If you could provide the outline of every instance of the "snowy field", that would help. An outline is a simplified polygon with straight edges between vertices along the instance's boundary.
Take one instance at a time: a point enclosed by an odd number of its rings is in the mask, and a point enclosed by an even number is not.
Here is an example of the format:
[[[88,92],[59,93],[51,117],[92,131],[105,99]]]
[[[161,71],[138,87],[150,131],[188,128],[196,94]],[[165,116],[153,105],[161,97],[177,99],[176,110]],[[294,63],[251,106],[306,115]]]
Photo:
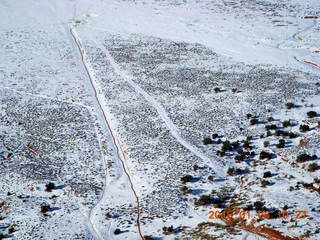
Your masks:
[[[177,0],[173,1],[109,0],[32,0],[18,1],[0,0],[0,229],[0,239],[96,239],[101,240],[220,239],[262,239],[283,240],[320,239],[320,40],[320,2],[316,0],[247,0]]]

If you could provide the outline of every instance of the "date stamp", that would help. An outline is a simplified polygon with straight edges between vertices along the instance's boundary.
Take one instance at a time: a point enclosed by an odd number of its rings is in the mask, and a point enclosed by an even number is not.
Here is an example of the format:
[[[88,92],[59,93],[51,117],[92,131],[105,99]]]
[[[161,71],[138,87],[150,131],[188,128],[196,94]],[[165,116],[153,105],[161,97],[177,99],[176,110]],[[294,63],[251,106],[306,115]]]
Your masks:
[[[251,212],[251,210],[245,210],[238,208],[236,209],[222,209],[224,210],[211,209],[209,212],[209,219],[226,219],[226,218],[238,220],[240,221],[246,219],[250,219],[254,217],[255,217],[261,220],[264,219],[274,219],[278,218],[287,219],[299,219],[306,218],[307,216],[307,211],[305,210],[298,210],[292,211],[286,210],[264,211],[261,210],[257,211]]]

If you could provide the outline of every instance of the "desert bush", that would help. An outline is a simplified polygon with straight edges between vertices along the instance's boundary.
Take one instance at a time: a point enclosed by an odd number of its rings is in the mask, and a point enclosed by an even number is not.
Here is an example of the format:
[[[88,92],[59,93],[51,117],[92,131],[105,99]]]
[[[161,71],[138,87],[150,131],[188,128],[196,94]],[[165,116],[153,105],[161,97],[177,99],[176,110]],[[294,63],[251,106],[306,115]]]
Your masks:
[[[284,128],[290,127],[291,125],[290,120],[286,120],[288,121],[283,121],[282,124]]]
[[[305,132],[310,131],[310,129],[308,125],[300,125],[299,129],[301,132]]]
[[[311,163],[308,167],[308,171],[313,172],[319,169],[319,165],[316,163]]]
[[[270,122],[274,121],[274,118],[272,117],[268,117],[267,121]]]
[[[272,154],[265,151],[261,151],[260,154],[259,158],[262,159],[271,159],[272,158]]]
[[[50,205],[42,205],[40,209],[40,212],[44,214],[51,210],[51,209]]]
[[[217,93],[221,92],[221,89],[219,87],[215,87],[214,90],[215,93]]]
[[[253,206],[256,211],[260,211],[265,209],[264,204],[264,202],[258,201],[257,201],[253,203]]]
[[[272,175],[270,171],[266,171],[268,172],[264,172],[263,177],[263,178],[267,178],[272,177]]]
[[[227,174],[231,176],[234,175],[235,171],[236,170],[232,167],[230,167],[229,169],[228,167]]]
[[[213,133],[215,134],[212,134],[212,139],[214,139],[218,138],[219,135],[217,133]]]
[[[307,111],[307,115],[309,118],[313,118],[317,116],[317,112],[313,111],[309,111],[308,113]]]
[[[265,128],[267,130],[276,130],[277,128],[278,127],[274,124],[270,124],[272,125],[266,125]]]
[[[212,139],[208,137],[207,137],[203,139],[203,144],[206,145],[211,144],[212,143]]]
[[[264,187],[268,186],[270,183],[268,180],[262,180],[261,182],[261,186]]]
[[[193,180],[193,176],[191,175],[186,175],[182,177],[181,178],[181,182],[185,183],[188,182],[192,181]]]
[[[45,185],[46,188],[45,191],[50,192],[55,188],[55,184],[51,182]]]
[[[308,161],[312,159],[313,158],[309,155],[305,153],[301,153],[303,154],[299,154],[296,159],[297,162],[300,163]]]
[[[246,115],[247,119],[249,119],[253,116],[251,115],[253,114],[249,113],[247,114]]]
[[[291,108],[295,107],[295,104],[291,102],[287,102],[285,105],[287,109],[291,109]]]
[[[211,196],[212,195],[201,195],[200,198],[194,203],[198,206],[201,206],[211,204],[213,200]]]
[[[250,125],[255,125],[259,123],[259,120],[255,118],[254,118],[250,120]]]
[[[278,148],[285,148],[285,140],[284,139],[280,139],[278,144],[275,146]]]
[[[116,229],[115,229],[114,233],[115,235],[119,235],[121,232],[122,231],[118,228]]]
[[[264,141],[263,143],[264,147],[268,147],[270,144],[270,142],[268,141]]]

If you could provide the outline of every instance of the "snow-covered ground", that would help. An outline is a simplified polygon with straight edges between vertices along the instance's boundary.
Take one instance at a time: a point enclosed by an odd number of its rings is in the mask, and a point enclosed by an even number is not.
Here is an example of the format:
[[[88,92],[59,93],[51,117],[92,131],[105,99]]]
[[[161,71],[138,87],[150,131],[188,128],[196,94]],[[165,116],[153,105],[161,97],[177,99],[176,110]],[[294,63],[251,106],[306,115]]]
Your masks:
[[[10,239],[235,239],[320,239],[319,163],[320,65],[320,2],[316,0],[251,0],[247,1],[225,0],[205,0],[145,1],[113,0],[13,1],[1,0],[0,5],[0,116],[0,234]],[[227,219],[209,219],[209,210],[213,209],[250,209],[252,216],[246,222]],[[271,212],[288,208],[291,218],[258,219],[256,209]],[[294,215],[301,210],[307,211],[307,217],[296,219]],[[259,158],[263,151],[272,154],[269,160]],[[298,154],[308,154],[303,161],[297,161]],[[46,190],[47,183],[55,183],[52,190]],[[310,129],[303,132],[300,125],[308,125]],[[284,148],[278,144],[284,139]]]

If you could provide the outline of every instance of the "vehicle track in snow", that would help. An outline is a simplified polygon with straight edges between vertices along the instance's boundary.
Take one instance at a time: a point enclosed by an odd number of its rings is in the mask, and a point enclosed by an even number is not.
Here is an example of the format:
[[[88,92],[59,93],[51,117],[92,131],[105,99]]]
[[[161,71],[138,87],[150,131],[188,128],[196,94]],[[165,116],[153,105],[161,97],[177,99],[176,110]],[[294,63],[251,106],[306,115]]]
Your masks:
[[[140,216],[140,203],[139,198],[135,190],[133,182],[130,176],[129,172],[125,163],[125,157],[115,136],[110,125],[108,117],[108,112],[104,106],[105,100],[103,96],[100,92],[98,85],[93,78],[85,59],[85,51],[82,44],[80,39],[73,28],[77,25],[76,24],[70,25],[70,32],[75,42],[80,53],[82,62],[89,79],[96,99],[102,115],[103,119],[108,131],[107,136],[111,141],[113,152],[112,156],[117,159],[122,168],[124,173],[127,177],[131,189],[135,197],[137,206],[137,215],[136,220],[138,233],[140,238],[143,239],[143,236],[141,231]],[[97,239],[104,239],[95,225],[93,219],[98,207],[100,206],[100,203],[104,201],[107,191],[107,186],[112,183],[115,183],[116,179],[110,180],[110,175],[106,180],[102,196],[100,198],[97,203],[90,211],[89,215],[89,219],[94,237]],[[118,180],[121,176],[117,176]],[[109,228],[109,235],[111,234]],[[112,236],[109,236],[109,240]]]

